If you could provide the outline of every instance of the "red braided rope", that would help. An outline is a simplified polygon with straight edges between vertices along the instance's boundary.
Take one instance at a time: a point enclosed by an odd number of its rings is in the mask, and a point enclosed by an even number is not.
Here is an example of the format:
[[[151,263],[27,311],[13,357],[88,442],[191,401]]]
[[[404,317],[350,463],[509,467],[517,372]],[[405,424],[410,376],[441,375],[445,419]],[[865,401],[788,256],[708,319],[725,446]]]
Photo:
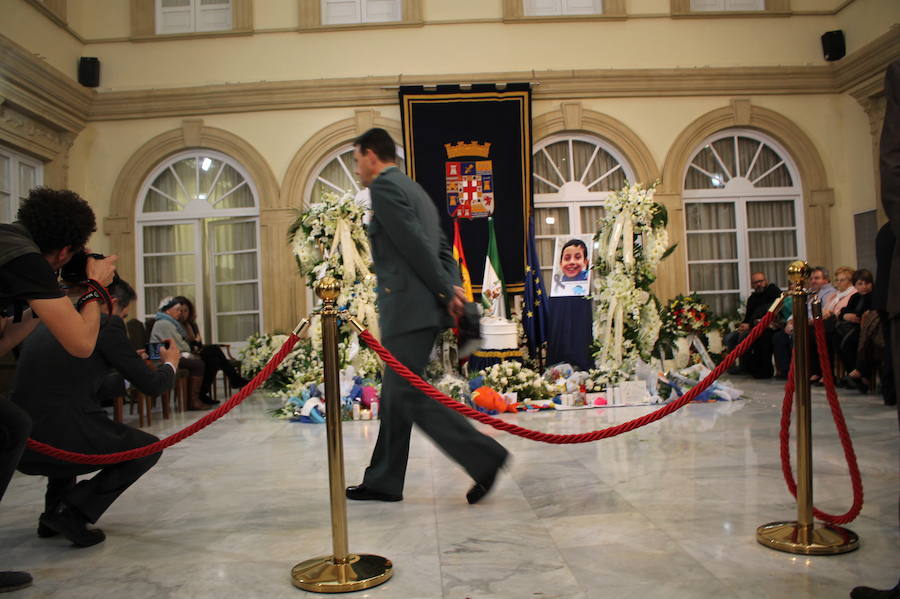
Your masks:
[[[830,524],[846,524],[853,521],[861,511],[864,499],[862,482],[854,449],[839,402],[836,391],[827,349],[823,321],[817,318],[813,320],[819,357],[827,398],[843,449],[851,480],[853,496],[853,503],[848,511],[840,515],[833,515],[813,508],[813,513],[816,518]],[[783,475],[790,493],[796,498],[796,484],[793,474],[790,459],[790,432],[791,412],[795,388],[793,375],[794,365],[792,361],[785,390],[785,395],[782,412],[780,438],[780,449]]]
[[[298,340],[298,336],[291,334],[280,349],[257,375],[228,401],[180,431],[149,445],[121,452],[109,454],[84,454],[60,449],[30,438],[26,445],[33,450],[58,459],[70,462],[101,465],[122,462],[148,456],[159,452],[191,436],[219,419],[241,403],[265,381],[291,351]]]
[[[362,331],[360,336],[390,367],[414,387],[448,407],[468,417],[489,425],[497,429],[531,440],[554,444],[584,443],[612,437],[635,429],[659,420],[686,405],[705,390],[729,368],[752,345],[774,318],[774,313],[767,313],[742,342],[706,377],[681,397],[650,413],[627,422],[604,429],[578,434],[552,434],[530,430],[485,414],[455,400],[431,386],[401,363],[367,331]]]

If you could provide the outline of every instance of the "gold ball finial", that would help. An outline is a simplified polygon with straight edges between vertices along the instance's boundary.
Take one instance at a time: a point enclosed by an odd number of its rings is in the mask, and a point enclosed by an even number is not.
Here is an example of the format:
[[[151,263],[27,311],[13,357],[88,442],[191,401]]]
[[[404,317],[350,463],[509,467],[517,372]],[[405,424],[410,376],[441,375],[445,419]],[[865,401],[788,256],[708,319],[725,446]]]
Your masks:
[[[798,260],[791,263],[788,267],[787,271],[789,280],[794,284],[798,284],[809,278],[811,274],[811,267],[804,261]]]
[[[338,297],[340,293],[340,286],[338,281],[333,277],[327,276],[317,282],[315,286],[315,290],[318,297],[324,301],[335,301]]]

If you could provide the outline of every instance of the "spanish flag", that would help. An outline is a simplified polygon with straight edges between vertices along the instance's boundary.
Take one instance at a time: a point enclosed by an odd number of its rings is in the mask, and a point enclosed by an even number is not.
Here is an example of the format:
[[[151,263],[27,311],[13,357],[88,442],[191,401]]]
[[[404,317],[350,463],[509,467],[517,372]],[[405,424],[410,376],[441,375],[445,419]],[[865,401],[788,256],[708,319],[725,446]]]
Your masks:
[[[459,265],[462,282],[462,286],[465,292],[468,302],[474,301],[474,297],[470,274],[467,265],[461,239],[458,219],[454,219],[454,229],[453,256]]]

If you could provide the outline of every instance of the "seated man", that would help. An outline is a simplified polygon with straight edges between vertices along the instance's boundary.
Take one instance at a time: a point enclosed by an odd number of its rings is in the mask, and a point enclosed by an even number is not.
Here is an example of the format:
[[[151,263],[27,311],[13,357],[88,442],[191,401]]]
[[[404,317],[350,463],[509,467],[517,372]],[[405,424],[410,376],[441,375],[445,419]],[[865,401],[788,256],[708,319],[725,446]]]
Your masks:
[[[88,359],[79,359],[69,355],[43,323],[23,344],[17,367],[12,400],[27,412],[33,421],[32,438],[69,451],[94,454],[114,453],[145,446],[158,440],[155,436],[111,420],[101,407],[98,392],[110,368],[114,368],[144,393],[156,395],[173,387],[179,352],[174,343],[160,351],[164,365],[153,371],[134,351],[127,337],[123,318],[136,294],[130,285],[120,280],[108,287],[113,304],[113,314],[101,316],[101,326],[95,350]],[[38,535],[45,538],[60,533],[76,545],[86,547],[103,541],[106,537],[100,529],[88,529],[86,523],[95,523],[120,494],[152,467],[160,457],[158,453],[139,459],[102,466],[70,463],[26,449],[18,468],[23,474],[48,476],[44,511],[39,520]],[[76,483],[76,476],[100,470],[94,477]]]
[[[822,266],[813,267],[808,283],[807,314],[810,330],[812,326],[812,303],[817,297],[823,307],[829,305],[832,297],[837,291],[830,281],[830,275],[828,269]],[[789,316],[783,330],[776,332],[773,338],[774,355],[777,374],[778,378],[787,378],[792,357],[794,328],[793,323],[793,316]],[[811,358],[818,362],[818,356]]]
[[[765,274],[761,272],[756,272],[751,275],[751,283],[753,291],[747,300],[745,317],[736,330],[727,334],[723,340],[729,354],[748,335],[750,331],[765,315],[771,305],[781,295],[781,290],[774,284],[769,283]],[[767,329],[759,339],[754,343],[741,360],[741,368],[732,370],[731,374],[738,374],[744,371],[756,378],[769,378],[773,375],[772,356],[772,336],[774,331]]]

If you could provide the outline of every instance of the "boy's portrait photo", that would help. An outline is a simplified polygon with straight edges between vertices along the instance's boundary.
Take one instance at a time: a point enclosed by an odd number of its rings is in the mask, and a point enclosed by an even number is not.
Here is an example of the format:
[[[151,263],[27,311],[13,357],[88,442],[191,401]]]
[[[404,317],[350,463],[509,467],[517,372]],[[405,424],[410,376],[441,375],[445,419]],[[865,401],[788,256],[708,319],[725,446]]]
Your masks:
[[[556,236],[555,247],[556,260],[553,270],[551,292],[551,297],[570,296],[585,296],[590,294],[590,271],[592,239],[591,235],[566,235]]]

